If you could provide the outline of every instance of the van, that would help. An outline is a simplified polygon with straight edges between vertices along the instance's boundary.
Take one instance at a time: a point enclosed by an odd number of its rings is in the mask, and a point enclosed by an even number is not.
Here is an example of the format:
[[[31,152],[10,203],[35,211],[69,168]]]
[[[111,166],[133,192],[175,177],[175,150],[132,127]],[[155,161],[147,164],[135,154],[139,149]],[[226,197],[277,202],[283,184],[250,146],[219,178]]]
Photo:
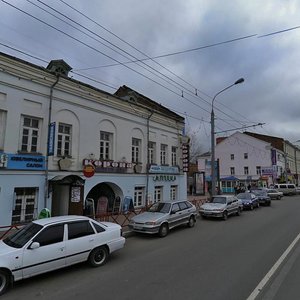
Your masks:
[[[283,183],[285,184],[275,184],[274,188],[278,190],[279,191],[283,192],[284,195],[296,195],[296,188],[295,184],[289,184]]]

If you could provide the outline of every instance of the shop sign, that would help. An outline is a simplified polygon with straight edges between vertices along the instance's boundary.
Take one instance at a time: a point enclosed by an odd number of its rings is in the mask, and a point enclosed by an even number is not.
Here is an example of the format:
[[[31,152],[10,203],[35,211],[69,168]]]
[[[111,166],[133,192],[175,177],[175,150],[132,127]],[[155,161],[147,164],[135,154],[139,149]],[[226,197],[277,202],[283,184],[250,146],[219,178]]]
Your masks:
[[[96,160],[88,159],[84,159],[83,162],[83,166],[91,165],[95,167],[95,168],[97,172],[97,168],[123,168],[125,169],[132,168],[132,163],[122,162],[110,161]]]
[[[88,178],[92,177],[95,173],[95,169],[94,166],[89,164],[90,165],[85,165],[83,168],[83,172],[84,176]]]
[[[48,144],[48,156],[53,156],[54,154],[55,137],[55,122],[51,122],[53,123],[50,123],[49,127]]]
[[[176,180],[176,176],[174,175],[157,175],[153,177],[153,181],[174,181]]]
[[[165,166],[151,165],[149,169],[149,173],[179,173],[179,168],[174,166]]]
[[[261,170],[261,174],[264,175],[271,175],[269,176],[273,175],[273,167],[262,167]]]
[[[0,156],[0,167],[13,170],[45,170],[45,158],[46,157],[37,155],[38,156],[32,155],[19,155],[2,153]]]

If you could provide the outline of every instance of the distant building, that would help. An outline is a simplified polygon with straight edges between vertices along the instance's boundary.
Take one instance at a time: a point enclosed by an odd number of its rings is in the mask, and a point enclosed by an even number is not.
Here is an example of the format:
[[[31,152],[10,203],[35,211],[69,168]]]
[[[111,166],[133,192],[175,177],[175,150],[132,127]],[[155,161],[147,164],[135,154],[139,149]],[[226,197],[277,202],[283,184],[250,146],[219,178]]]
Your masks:
[[[298,179],[297,166],[299,163],[300,155],[298,147],[295,146],[281,138],[260,135],[247,132],[243,133],[237,132],[226,138],[218,138],[216,142],[215,153],[216,160],[219,160],[219,170],[217,170],[220,180],[220,187],[223,192],[233,192],[236,185],[240,185],[247,187],[249,184],[253,186],[269,186],[278,182],[289,182],[298,183]],[[198,170],[206,173],[206,182],[210,182],[211,167],[210,163],[211,155],[209,152],[199,156],[198,163]]]
[[[51,215],[84,214],[86,208],[94,207],[95,212],[119,210],[123,200],[131,200],[134,207],[141,207],[155,201],[166,200],[185,199],[187,194],[186,185],[186,175],[183,171],[182,156],[184,118],[171,111],[152,100],[125,86],[121,87],[114,95],[68,77],[71,67],[62,60],[51,61],[46,69],[0,52],[0,226],[26,222],[36,218],[44,207],[49,208]]]

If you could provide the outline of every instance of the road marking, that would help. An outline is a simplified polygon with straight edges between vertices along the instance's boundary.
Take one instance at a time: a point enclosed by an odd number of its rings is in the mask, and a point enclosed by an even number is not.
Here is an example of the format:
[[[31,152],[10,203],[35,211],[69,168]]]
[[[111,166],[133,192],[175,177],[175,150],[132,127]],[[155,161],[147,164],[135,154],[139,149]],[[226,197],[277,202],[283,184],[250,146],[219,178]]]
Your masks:
[[[267,284],[271,277],[276,271],[294,247],[300,238],[300,232],[293,241],[281,256],[265,276],[260,282],[247,299],[248,300],[252,300],[256,299],[256,298],[262,290],[265,285]]]

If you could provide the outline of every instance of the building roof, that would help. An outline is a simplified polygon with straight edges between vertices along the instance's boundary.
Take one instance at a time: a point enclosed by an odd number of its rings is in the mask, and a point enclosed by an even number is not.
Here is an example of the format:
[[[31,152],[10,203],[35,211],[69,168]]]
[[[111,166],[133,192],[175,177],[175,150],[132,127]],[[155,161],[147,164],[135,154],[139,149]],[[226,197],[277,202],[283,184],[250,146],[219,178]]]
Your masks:
[[[283,138],[271,136],[259,134],[257,133],[249,132],[245,131],[244,134],[251,136],[266,142],[270,143],[272,146],[273,147],[279,150],[284,151],[284,140]]]
[[[174,118],[182,122],[184,122],[185,118],[181,116],[172,111],[158,103],[145,96],[130,88],[125,85],[124,85],[118,89],[114,94],[122,99],[130,101],[137,104],[142,105],[159,112],[167,115],[172,118]]]

